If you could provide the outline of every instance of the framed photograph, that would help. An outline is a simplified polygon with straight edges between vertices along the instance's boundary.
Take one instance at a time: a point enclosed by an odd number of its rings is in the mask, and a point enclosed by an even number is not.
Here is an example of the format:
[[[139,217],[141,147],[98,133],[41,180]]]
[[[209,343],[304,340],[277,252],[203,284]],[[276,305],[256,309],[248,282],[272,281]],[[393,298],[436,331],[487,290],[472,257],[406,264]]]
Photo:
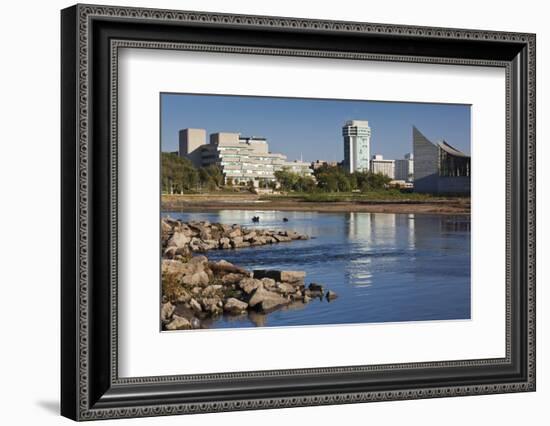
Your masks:
[[[76,5],[61,12],[62,47],[62,369],[61,413],[69,419],[84,420],[535,391],[535,34],[85,5]]]

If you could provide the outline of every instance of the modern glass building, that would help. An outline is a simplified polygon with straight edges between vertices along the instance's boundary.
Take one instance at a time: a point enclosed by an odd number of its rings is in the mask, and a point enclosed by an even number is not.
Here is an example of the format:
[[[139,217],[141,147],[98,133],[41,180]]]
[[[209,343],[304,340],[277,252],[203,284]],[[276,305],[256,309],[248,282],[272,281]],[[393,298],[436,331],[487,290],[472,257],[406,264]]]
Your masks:
[[[443,141],[434,144],[423,135],[417,128],[413,126],[414,178],[414,188],[415,192],[446,194],[470,194],[470,188],[471,158],[467,155]]]
[[[348,120],[343,127],[342,131],[344,146],[344,163],[343,163],[345,170],[351,173],[358,171],[366,171],[370,170],[370,144],[371,130],[367,121],[361,120]]]

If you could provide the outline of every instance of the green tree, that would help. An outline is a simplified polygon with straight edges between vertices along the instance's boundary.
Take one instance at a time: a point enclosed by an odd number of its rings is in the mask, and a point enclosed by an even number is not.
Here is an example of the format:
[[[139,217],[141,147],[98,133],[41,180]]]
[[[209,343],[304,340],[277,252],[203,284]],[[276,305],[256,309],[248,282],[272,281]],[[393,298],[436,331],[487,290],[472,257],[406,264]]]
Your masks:
[[[196,169],[188,159],[182,158],[175,154],[171,153],[161,153],[161,178],[162,192],[167,193],[181,193],[195,188],[198,180],[198,174]]]

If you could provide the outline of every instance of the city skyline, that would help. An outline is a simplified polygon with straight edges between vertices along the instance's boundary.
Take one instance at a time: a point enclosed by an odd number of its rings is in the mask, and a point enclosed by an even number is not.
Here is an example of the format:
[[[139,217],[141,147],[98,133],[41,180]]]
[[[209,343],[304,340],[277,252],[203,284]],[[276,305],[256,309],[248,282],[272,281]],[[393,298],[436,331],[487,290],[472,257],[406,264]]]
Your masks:
[[[272,151],[285,153],[290,161],[302,159],[309,162],[317,160],[342,161],[344,157],[342,142],[342,125],[348,120],[368,120],[372,129],[371,154],[380,154],[389,159],[400,159],[407,153],[412,152],[412,126],[419,128],[434,141],[443,139],[466,154],[470,153],[470,105],[413,103],[369,101],[260,97],[217,95],[174,94],[161,93],[161,151],[178,151],[178,131],[184,128],[203,128],[209,134],[219,132],[235,132],[247,136],[266,137]]]

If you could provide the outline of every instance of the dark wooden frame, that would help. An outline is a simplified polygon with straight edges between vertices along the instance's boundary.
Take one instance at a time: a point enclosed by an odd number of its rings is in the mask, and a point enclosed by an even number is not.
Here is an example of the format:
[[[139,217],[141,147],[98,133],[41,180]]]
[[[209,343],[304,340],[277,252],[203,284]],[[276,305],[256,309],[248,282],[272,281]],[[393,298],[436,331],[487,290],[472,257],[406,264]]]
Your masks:
[[[77,420],[158,415],[452,396],[535,390],[535,35],[529,34],[313,20],[81,5],[62,10],[62,94],[62,271],[61,300],[62,342],[61,411],[64,416]],[[506,68],[507,79],[507,251],[507,349],[506,358],[372,366],[357,366],[186,376],[119,378],[117,373],[116,278],[117,222],[116,126],[117,48],[126,46],[140,48],[213,50],[272,55],[290,55],[341,58],[352,60],[377,60],[495,66]]]

